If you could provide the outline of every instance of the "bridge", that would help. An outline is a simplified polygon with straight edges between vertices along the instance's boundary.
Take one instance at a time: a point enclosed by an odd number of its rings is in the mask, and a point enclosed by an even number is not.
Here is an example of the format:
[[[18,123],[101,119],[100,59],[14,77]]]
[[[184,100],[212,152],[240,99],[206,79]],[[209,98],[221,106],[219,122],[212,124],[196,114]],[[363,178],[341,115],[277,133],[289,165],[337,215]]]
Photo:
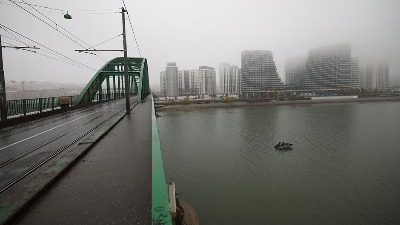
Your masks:
[[[7,120],[1,121],[0,138],[0,224],[172,224],[171,216],[155,114],[154,102],[150,92],[147,62],[146,58],[128,58],[128,79],[124,80],[124,58],[114,58],[105,64],[88,83],[79,96],[71,96],[65,99],[59,98],[36,99],[7,102]]]

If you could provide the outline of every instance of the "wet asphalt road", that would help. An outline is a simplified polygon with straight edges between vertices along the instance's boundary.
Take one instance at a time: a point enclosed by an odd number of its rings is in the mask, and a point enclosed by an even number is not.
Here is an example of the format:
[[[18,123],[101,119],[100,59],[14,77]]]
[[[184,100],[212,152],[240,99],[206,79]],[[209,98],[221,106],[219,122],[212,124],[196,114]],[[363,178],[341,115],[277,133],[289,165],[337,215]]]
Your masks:
[[[127,115],[97,143],[70,169],[22,213],[12,224],[132,224],[151,224],[151,157],[152,137],[151,114],[151,98],[149,95],[144,102],[134,107],[131,112]]]
[[[5,189],[6,184],[19,175],[56,151],[71,143],[73,141],[79,138],[105,120],[124,109],[126,100],[123,99],[74,110],[64,113],[14,126],[8,127],[0,130],[0,193],[0,199],[2,194],[12,190],[14,188]],[[40,172],[40,168],[33,173],[25,178],[26,179],[33,176],[36,173]],[[15,186],[24,184],[24,179],[15,184]],[[77,145],[79,141],[69,147],[71,148]],[[62,153],[53,159],[54,161],[63,154]]]

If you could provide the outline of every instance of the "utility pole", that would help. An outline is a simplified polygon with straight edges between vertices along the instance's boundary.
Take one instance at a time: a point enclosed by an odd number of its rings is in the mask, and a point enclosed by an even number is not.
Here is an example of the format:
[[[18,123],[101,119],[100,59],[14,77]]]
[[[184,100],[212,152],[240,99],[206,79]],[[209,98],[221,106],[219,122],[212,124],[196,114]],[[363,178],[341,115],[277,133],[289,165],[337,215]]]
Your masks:
[[[128,114],[130,111],[130,92],[129,85],[130,83],[128,77],[128,68],[127,49],[126,35],[125,26],[125,14],[127,11],[122,6],[121,11],[122,16],[123,34],[123,50],[107,50],[87,49],[75,50],[75,51],[87,53],[97,51],[123,51],[124,53],[124,77],[125,89],[126,107],[126,113]]]
[[[130,83],[128,80],[128,69],[127,50],[126,34],[125,27],[125,13],[126,11],[122,6],[121,11],[122,15],[123,33],[123,41],[124,59],[124,70],[125,88],[126,106],[126,113],[128,114],[130,111],[130,96],[129,83]]]
[[[4,73],[3,62],[2,49],[5,48],[10,48],[26,50],[30,51],[29,48],[30,49],[40,49],[34,46],[33,47],[25,46],[14,46],[16,45],[10,46],[5,46],[1,45],[1,34],[0,36],[0,112],[1,118],[0,116],[1,121],[3,121],[7,120],[7,104],[6,99],[5,80]],[[31,51],[32,52],[36,53],[35,51]]]
[[[7,118],[7,112],[6,99],[5,80],[4,74],[3,63],[2,50],[3,46],[1,46],[1,34],[0,37],[0,103],[1,107],[0,111],[1,117],[1,121],[5,121]]]

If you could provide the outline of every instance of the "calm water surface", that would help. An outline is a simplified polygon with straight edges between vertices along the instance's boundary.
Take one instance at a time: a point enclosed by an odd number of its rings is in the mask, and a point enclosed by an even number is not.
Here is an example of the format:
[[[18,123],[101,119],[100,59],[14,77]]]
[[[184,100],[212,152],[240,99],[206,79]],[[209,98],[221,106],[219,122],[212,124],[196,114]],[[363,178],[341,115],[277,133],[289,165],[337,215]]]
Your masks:
[[[400,103],[394,102],[379,103],[354,103],[281,106],[265,106],[234,108],[216,108],[189,110],[172,110],[161,112],[162,117],[158,118],[158,125],[167,178],[176,182],[179,198],[190,203],[196,209],[202,225],[228,224],[400,224]],[[294,143],[294,150],[278,151],[272,147],[279,141]]]

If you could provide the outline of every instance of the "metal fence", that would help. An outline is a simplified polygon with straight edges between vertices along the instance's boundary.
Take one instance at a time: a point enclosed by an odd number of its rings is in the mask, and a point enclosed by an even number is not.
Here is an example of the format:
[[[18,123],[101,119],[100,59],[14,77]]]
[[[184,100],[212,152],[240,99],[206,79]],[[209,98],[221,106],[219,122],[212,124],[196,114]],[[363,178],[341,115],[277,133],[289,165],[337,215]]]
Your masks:
[[[7,101],[7,117],[11,117],[11,118],[15,117],[24,116],[40,113],[61,108],[59,97],[51,97],[49,98],[24,99],[20,100],[13,100]],[[66,107],[73,106],[75,101],[78,96],[65,96],[70,98],[69,103]]]
[[[10,100],[6,102],[7,112],[7,118],[9,119],[23,116],[27,116],[40,113],[59,109],[65,107],[70,107],[76,105],[76,99],[80,96],[76,95],[74,96],[51,97],[45,98],[26,99],[14,100]],[[119,90],[115,92],[111,91],[107,92],[106,90],[102,90],[102,93],[97,92],[93,99],[93,102],[98,102],[115,99],[121,98],[125,96],[125,92],[123,90]],[[60,105],[60,98],[64,97],[69,98],[68,105]]]

